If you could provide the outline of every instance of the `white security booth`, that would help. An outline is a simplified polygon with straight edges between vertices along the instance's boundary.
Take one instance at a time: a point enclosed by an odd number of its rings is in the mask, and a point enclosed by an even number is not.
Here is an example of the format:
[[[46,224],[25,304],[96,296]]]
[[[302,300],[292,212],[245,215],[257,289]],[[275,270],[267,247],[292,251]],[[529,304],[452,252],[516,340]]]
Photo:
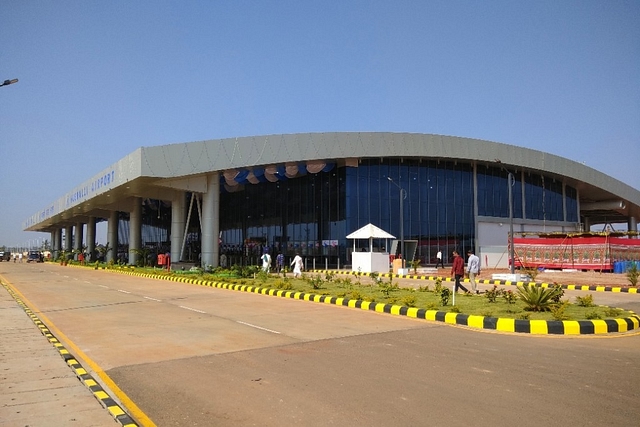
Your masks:
[[[396,237],[371,224],[367,225],[346,236],[348,240],[353,238],[354,242],[352,256],[352,271],[369,272],[378,272],[387,273],[389,270],[390,259],[389,254],[386,250],[387,244],[384,245],[385,251],[374,252],[373,239],[393,239]],[[357,251],[356,246],[356,239],[369,239],[369,251]]]

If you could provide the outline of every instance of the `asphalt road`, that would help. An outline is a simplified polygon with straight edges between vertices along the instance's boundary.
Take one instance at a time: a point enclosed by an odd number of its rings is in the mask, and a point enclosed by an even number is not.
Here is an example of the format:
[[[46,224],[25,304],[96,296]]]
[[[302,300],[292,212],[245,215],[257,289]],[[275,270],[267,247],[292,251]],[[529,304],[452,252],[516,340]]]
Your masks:
[[[0,273],[32,304],[34,311],[49,320],[49,326],[70,350],[106,372],[124,394],[118,396],[126,404],[129,399],[158,426],[352,426],[427,425],[492,426],[589,425],[626,426],[639,425],[640,335],[597,337],[568,337],[501,334],[328,305],[55,265],[0,263]],[[601,296],[635,306],[640,299],[636,293]]]

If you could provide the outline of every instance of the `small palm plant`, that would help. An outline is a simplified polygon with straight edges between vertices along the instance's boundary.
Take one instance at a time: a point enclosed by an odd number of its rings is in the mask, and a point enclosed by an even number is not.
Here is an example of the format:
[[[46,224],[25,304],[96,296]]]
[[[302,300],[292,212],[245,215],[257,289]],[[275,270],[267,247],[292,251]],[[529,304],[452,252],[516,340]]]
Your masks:
[[[519,286],[517,290],[519,298],[525,305],[525,310],[530,311],[542,312],[551,310],[555,303],[553,298],[558,294],[558,290],[554,288],[545,288],[533,286]]]
[[[630,267],[627,269],[626,274],[628,280],[632,286],[636,286],[638,282],[638,279],[640,275],[640,271],[636,262],[632,262]]]
[[[413,267],[414,275],[417,275],[417,269],[420,267],[421,261],[420,259],[415,259],[410,262],[412,269]]]

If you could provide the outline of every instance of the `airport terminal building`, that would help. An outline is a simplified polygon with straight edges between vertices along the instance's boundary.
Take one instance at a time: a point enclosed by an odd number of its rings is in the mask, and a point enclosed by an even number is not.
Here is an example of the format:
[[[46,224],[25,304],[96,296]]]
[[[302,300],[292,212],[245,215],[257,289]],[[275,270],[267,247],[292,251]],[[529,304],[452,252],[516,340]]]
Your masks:
[[[506,267],[509,230],[512,225],[515,232],[572,232],[589,230],[592,225],[621,224],[630,231],[636,232],[640,209],[640,191],[580,163],[539,151],[483,140],[427,134],[338,132],[242,137],[139,148],[31,216],[24,224],[24,230],[50,232],[53,251],[84,250],[94,254],[97,222],[107,221],[108,259],[119,259],[134,265],[145,247],[155,254],[169,252],[172,260],[217,267],[224,253],[228,263],[256,263],[261,252],[282,253],[289,258],[298,253],[317,266],[342,267],[350,264],[354,243],[345,236],[370,223],[409,243],[406,258],[420,259],[423,265],[435,264],[436,253],[474,249],[490,267]],[[374,251],[400,253],[396,242],[376,241]],[[370,250],[369,242],[355,243],[357,250]]]

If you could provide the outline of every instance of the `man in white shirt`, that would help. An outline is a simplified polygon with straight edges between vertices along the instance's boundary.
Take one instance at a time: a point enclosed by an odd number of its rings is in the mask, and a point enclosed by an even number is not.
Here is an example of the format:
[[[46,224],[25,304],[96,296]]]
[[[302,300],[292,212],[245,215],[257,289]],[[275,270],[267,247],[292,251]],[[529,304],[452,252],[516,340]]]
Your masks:
[[[467,271],[469,278],[470,284],[471,282],[472,293],[477,294],[479,293],[475,280],[475,278],[480,272],[479,257],[474,254],[472,250],[468,250],[467,253],[468,256]]]
[[[437,258],[436,267],[437,269],[439,265],[441,265],[443,269],[444,267],[442,256],[442,251],[440,250],[438,250],[436,257]]]

